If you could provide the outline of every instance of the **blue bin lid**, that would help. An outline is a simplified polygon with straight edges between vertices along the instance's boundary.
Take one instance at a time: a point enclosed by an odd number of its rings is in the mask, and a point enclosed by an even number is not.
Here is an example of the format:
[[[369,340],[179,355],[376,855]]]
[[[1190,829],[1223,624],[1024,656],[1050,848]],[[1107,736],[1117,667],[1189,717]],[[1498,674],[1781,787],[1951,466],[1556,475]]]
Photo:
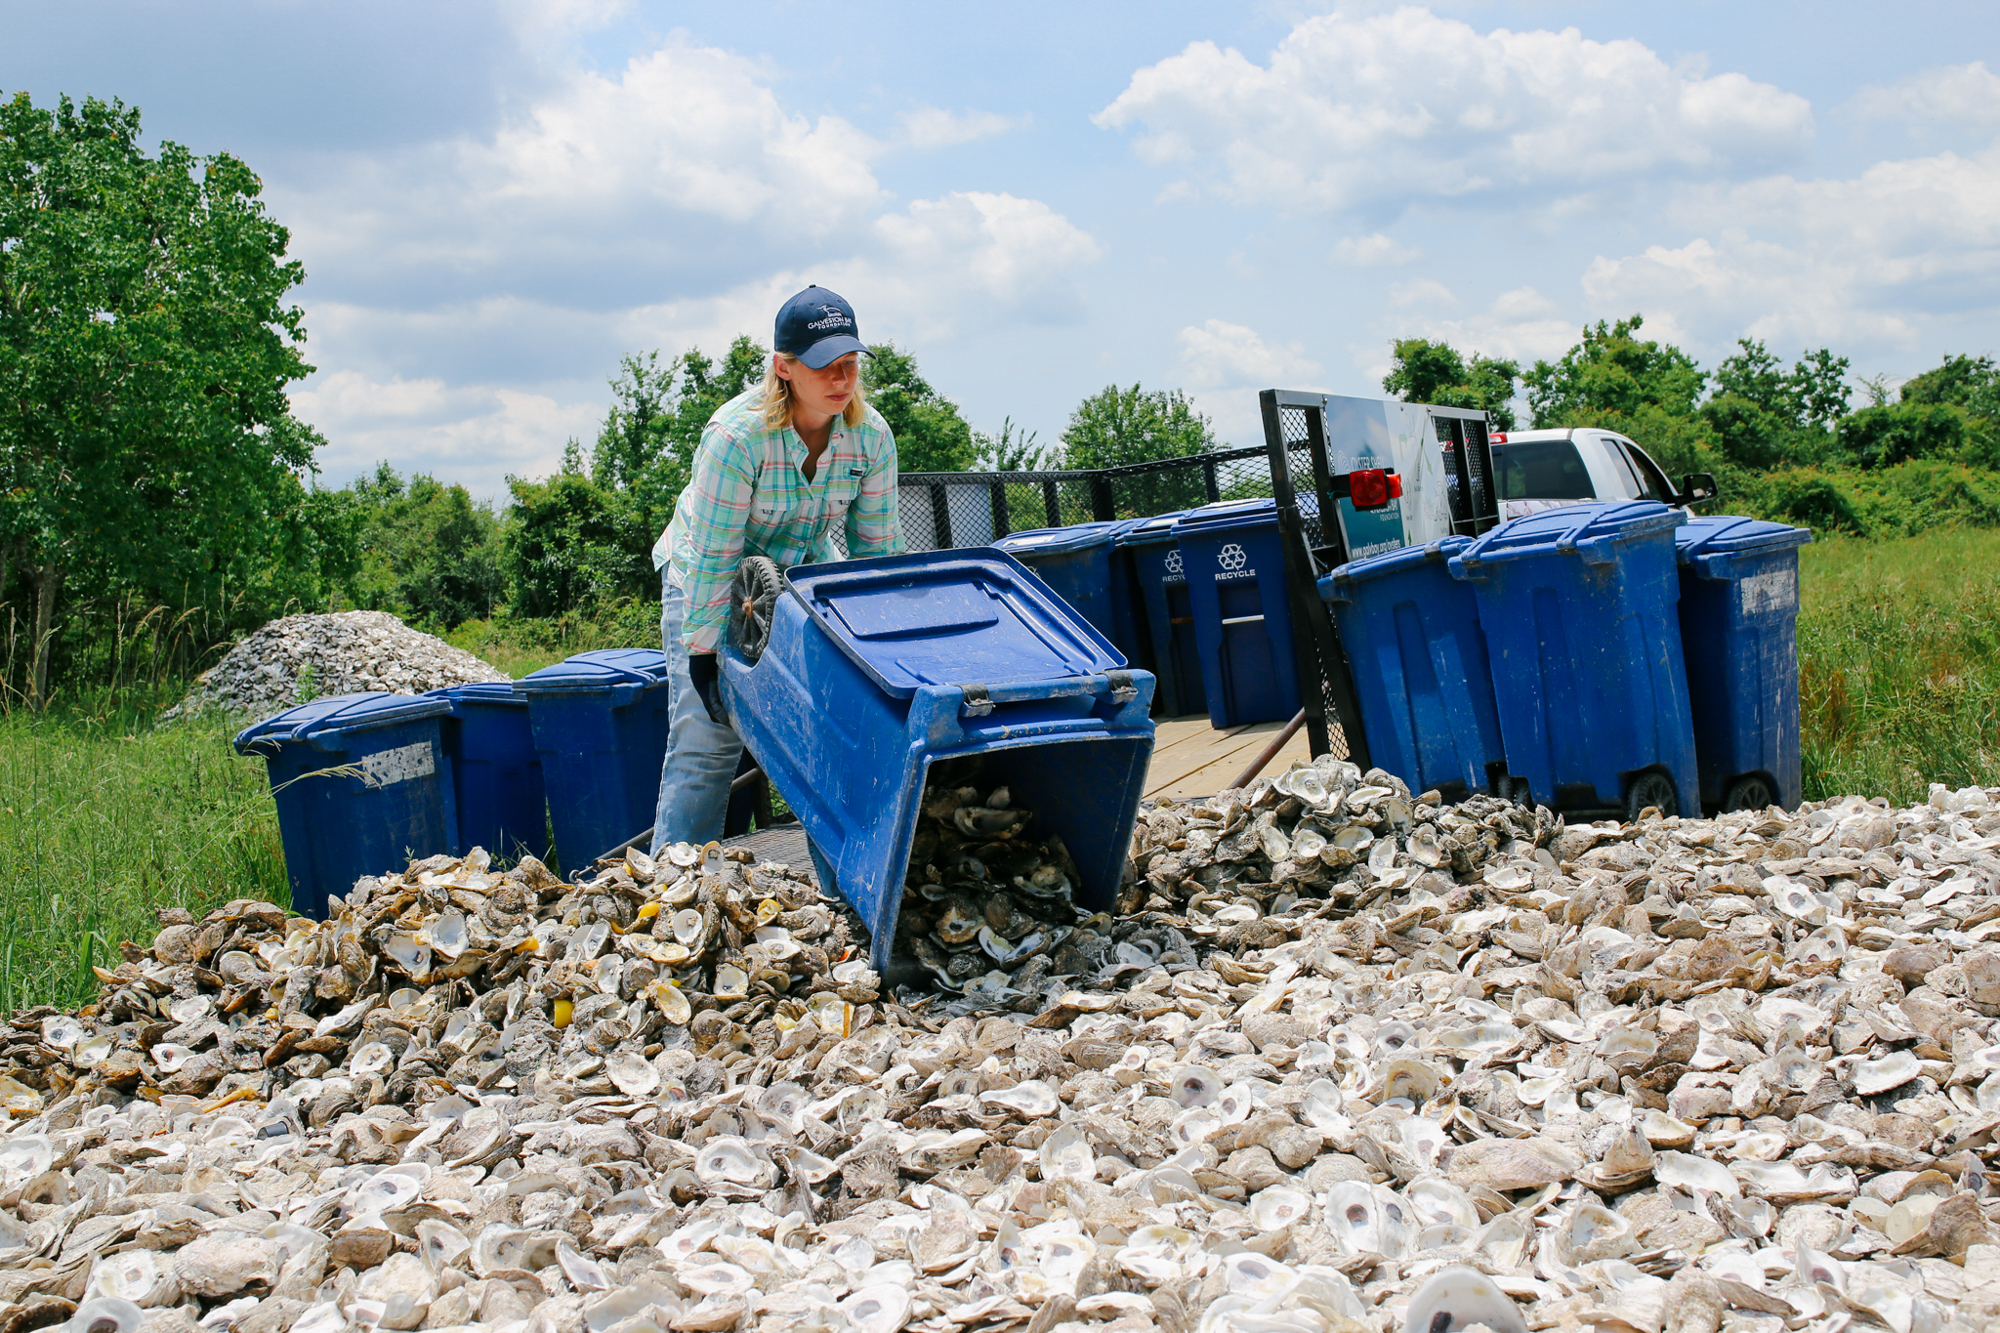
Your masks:
[[[1797,548],[1813,540],[1810,530],[1779,523],[1738,516],[1698,516],[1681,525],[1676,532],[1678,558],[1683,565],[1690,564],[1705,556]]]
[[[1223,531],[1243,527],[1274,526],[1276,519],[1276,503],[1272,498],[1264,497],[1219,502],[1186,511],[1172,527],[1176,537],[1189,533]],[[1316,517],[1318,513],[1318,500],[1316,495],[1308,491],[1299,491],[1294,498],[1302,516]]]
[[[793,567],[785,576],[792,591],[852,660],[891,696],[910,697],[919,687],[970,684],[996,685],[1098,675],[1127,666],[1124,657],[1016,558],[996,548],[962,548]]]
[[[612,649],[582,653],[533,673],[513,684],[510,688],[523,693],[599,689],[635,685],[646,687],[664,685],[670,679],[664,653],[657,649]]]
[[[1669,530],[1681,524],[1681,512],[1655,501],[1622,501],[1570,506],[1525,516],[1501,525],[1473,541],[1455,564],[1467,566],[1559,552],[1600,553],[1613,543]]]
[[[309,737],[346,730],[360,730],[450,713],[450,701],[429,695],[413,696],[376,691],[327,696],[286,710],[242,730],[233,741],[238,753],[248,753],[254,748],[305,740]]]
[[[1063,554],[1113,542],[1124,530],[1133,524],[1133,519],[1089,522],[1055,528],[1048,528],[1011,534],[995,541],[995,548],[1015,554],[1026,553],[1041,555]]]
[[[527,702],[516,690],[512,681],[466,683],[444,687],[428,692],[429,696],[442,698],[454,703],[467,702],[525,707]]]
[[[1150,544],[1170,542],[1175,540],[1174,527],[1189,511],[1177,511],[1170,513],[1132,521],[1118,536],[1117,545]]]
[[[1386,575],[1397,573],[1430,562],[1443,562],[1464,552],[1473,542],[1473,538],[1455,535],[1434,541],[1422,546],[1405,547],[1342,564],[1317,582],[1322,600],[1349,600],[1348,590],[1353,585]]]

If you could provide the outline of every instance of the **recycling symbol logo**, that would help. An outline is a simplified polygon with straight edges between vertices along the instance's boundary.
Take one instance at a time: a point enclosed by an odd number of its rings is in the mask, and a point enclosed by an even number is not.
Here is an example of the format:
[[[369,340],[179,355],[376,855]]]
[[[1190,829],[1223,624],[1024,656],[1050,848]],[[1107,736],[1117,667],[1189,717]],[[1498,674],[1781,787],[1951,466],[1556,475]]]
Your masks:
[[[1231,543],[1222,547],[1218,557],[1219,564],[1225,571],[1234,572],[1243,569],[1247,562],[1247,556],[1241,544]]]
[[[1178,576],[1184,573],[1182,553],[1176,549],[1167,554],[1164,566],[1166,571],[1169,575]]]

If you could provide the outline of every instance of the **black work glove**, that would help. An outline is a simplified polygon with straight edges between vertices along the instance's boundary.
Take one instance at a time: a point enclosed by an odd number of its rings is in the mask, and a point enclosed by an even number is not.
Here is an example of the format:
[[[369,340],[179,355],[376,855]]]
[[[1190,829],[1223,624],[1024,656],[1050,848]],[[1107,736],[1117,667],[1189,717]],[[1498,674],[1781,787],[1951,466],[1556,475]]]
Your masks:
[[[719,725],[729,725],[729,718],[720,690],[719,658],[715,653],[689,653],[689,670],[693,685],[709,716]]]

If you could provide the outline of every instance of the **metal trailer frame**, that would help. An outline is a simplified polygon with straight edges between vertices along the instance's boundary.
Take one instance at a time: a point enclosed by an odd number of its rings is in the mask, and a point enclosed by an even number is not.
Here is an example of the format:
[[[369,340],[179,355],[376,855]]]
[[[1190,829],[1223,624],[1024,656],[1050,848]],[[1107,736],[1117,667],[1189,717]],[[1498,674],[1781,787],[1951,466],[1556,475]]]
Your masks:
[[[1272,493],[1285,546],[1302,706],[1312,754],[1336,753],[1333,728],[1338,727],[1341,755],[1364,769],[1372,766],[1348,660],[1329,609],[1318,593],[1317,580],[1348,559],[1337,503],[1350,497],[1350,474],[1334,472],[1329,462],[1326,419],[1330,394],[1270,389],[1259,393]],[[1454,534],[1479,535],[1500,521],[1492,479],[1488,414],[1482,410],[1423,405],[1439,444],[1452,454],[1447,501]],[[1317,543],[1309,539],[1308,522],[1298,506],[1292,455],[1302,444],[1308,460],[1307,483],[1315,499]]]
[[[986,545],[1012,532],[1158,514],[1228,499],[1270,497],[1275,503],[1284,546],[1305,726],[1314,756],[1334,753],[1368,768],[1369,753],[1346,657],[1329,610],[1318,595],[1317,580],[1348,559],[1337,503],[1349,497],[1349,475],[1331,469],[1326,418],[1333,394],[1268,388],[1259,395],[1266,444],[1103,469],[968,473],[904,473],[899,478],[899,511],[907,550]],[[1487,411],[1439,405],[1408,405],[1428,414],[1430,430],[1447,456],[1446,476],[1450,531],[1458,535],[1478,536],[1499,522],[1499,504],[1493,480]],[[1317,506],[1301,508],[1300,492],[1313,494]]]

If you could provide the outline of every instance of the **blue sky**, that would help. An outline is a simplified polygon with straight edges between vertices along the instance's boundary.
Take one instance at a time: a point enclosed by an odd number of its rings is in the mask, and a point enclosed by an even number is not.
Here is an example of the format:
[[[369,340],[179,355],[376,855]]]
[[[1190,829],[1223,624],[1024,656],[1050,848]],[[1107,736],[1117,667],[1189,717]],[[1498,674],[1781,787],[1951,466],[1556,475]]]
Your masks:
[[[766,342],[781,299],[813,280],[849,296],[869,340],[894,339],[984,431],[1009,417],[1053,443],[1078,400],[1112,382],[1188,389],[1228,441],[1256,443],[1255,390],[1275,386],[1377,394],[1393,336],[1426,335],[1525,361],[1561,353],[1585,322],[1637,313],[1710,366],[1747,334],[1788,358],[1824,344],[1851,358],[1856,376],[1908,377],[1948,352],[2000,349],[2000,8],[1990,3],[1444,3],[1421,7],[1147,3],[969,5],[542,3],[70,3],[11,8],[0,90],[120,97],[143,108],[149,135],[245,158],[310,274],[300,293],[318,374],[297,388],[297,410],[326,434],[322,479],[340,485],[381,458],[501,497],[506,475],[548,473],[569,436],[592,439],[622,353],[720,347],[740,331]]]

